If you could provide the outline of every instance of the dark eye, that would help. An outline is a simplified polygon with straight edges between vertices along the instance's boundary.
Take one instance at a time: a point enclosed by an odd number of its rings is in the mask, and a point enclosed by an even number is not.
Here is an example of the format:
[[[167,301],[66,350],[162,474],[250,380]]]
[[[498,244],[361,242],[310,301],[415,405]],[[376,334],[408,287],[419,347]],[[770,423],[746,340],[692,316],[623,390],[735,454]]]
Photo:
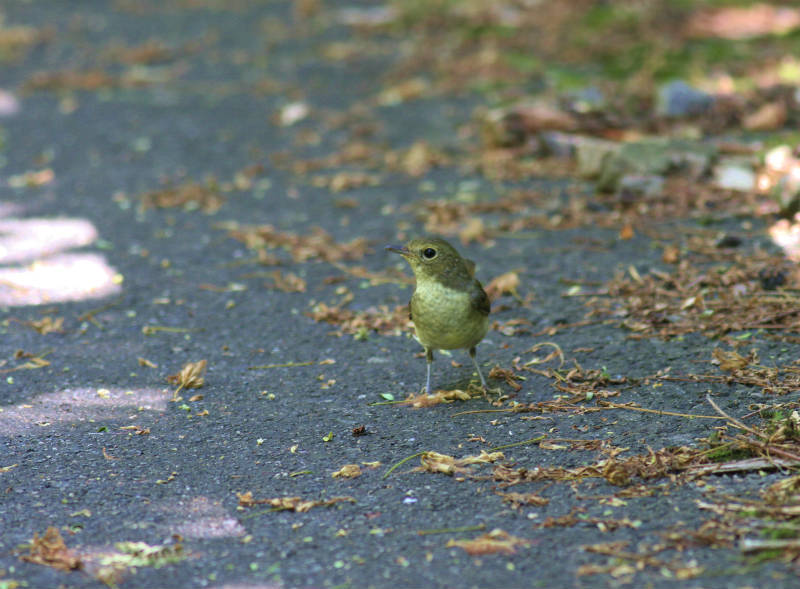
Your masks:
[[[433,259],[437,254],[436,250],[432,248],[426,248],[422,253],[423,257],[427,259]]]

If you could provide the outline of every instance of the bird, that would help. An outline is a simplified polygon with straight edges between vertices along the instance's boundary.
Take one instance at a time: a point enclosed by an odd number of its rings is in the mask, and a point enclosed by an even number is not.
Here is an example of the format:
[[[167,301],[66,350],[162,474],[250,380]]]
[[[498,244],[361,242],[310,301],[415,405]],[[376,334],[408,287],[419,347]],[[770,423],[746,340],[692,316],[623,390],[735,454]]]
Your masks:
[[[480,282],[474,276],[475,264],[470,260],[463,258],[451,244],[439,237],[419,237],[411,240],[402,246],[387,245],[385,249],[390,252],[400,254],[409,264],[414,274],[416,283],[409,305],[409,317],[413,323],[416,336],[425,350],[427,366],[426,393],[431,394],[431,371],[434,350],[467,349],[480,379],[481,384],[486,391],[487,385],[476,359],[476,346],[486,335],[489,323],[490,301]]]

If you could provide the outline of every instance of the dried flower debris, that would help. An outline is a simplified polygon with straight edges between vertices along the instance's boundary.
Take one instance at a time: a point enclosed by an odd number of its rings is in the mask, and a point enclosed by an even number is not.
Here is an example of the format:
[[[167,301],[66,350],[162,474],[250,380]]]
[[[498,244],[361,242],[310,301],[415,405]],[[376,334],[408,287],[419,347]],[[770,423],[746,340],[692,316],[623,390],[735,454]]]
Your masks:
[[[239,507],[251,507],[257,505],[267,505],[271,506],[273,511],[291,511],[301,513],[307,512],[315,507],[329,507],[342,502],[347,502],[356,503],[355,499],[348,496],[341,496],[335,497],[325,500],[305,500],[298,496],[292,496],[261,499],[254,499],[251,490],[243,493],[237,493]]]
[[[29,548],[29,553],[20,557],[23,561],[49,566],[64,571],[76,570],[83,567],[83,563],[73,550],[68,549],[58,529],[51,525],[41,537],[35,532]]]
[[[516,510],[524,506],[536,506],[540,507],[545,506],[549,503],[549,499],[534,493],[506,492],[497,491],[496,494],[501,496],[503,501],[511,504]]]
[[[64,333],[63,323],[65,322],[63,317],[55,317],[47,315],[38,320],[30,320],[21,322],[38,333],[44,335],[51,333]]]
[[[246,247],[256,250],[275,249],[279,248],[287,251],[295,262],[303,262],[311,260],[320,260],[333,263],[343,260],[358,260],[369,252],[367,240],[363,238],[357,238],[345,243],[338,243],[330,234],[320,227],[314,227],[309,235],[301,235],[288,231],[282,231],[269,224],[254,226],[240,225],[236,223],[226,223],[218,226],[227,230],[230,237],[244,243]]]
[[[633,337],[660,337],[667,338],[694,332],[701,332],[710,336],[718,336],[734,331],[753,329],[780,330],[800,330],[800,306],[795,292],[800,285],[800,278],[779,257],[764,255],[729,255],[725,263],[716,265],[691,263],[683,258],[670,272],[653,269],[643,275],[631,267],[625,274],[618,274],[607,285],[604,297],[594,296],[587,301],[591,314],[618,318],[621,326],[630,330]],[[767,274],[780,270],[784,286],[778,291],[766,278]]]
[[[577,574],[581,576],[596,574],[609,574],[615,578],[629,581],[636,572],[649,568],[654,568],[668,573],[670,577],[680,580],[692,579],[702,575],[705,569],[692,560],[687,563],[678,560],[666,561],[654,556],[669,547],[667,545],[647,546],[640,546],[637,552],[626,551],[628,541],[616,541],[581,546],[584,551],[591,553],[609,556],[609,565],[584,565],[578,568]]]
[[[173,402],[178,399],[177,395],[183,389],[199,388],[205,385],[205,373],[207,366],[207,360],[201,360],[197,362],[190,362],[184,365],[181,370],[177,373],[166,377],[167,382],[178,386],[173,395]]]
[[[414,469],[417,471],[435,473],[440,473],[450,475],[470,471],[466,467],[472,465],[492,463],[496,462],[505,458],[502,452],[487,452],[482,450],[479,455],[471,455],[458,459],[451,456],[431,451],[423,452],[420,457],[421,466]]]
[[[319,302],[306,315],[316,321],[329,323],[338,327],[334,335],[352,334],[365,339],[370,332],[376,332],[383,335],[399,335],[410,328],[411,322],[408,316],[408,309],[406,305],[402,305],[391,308],[385,305],[373,306],[358,311],[346,308],[341,303],[331,306],[323,302]]]
[[[194,210],[198,209],[208,214],[212,214],[218,211],[225,202],[214,182],[203,184],[192,182],[187,182],[178,185],[148,192],[140,195],[140,201],[143,209],[160,208],[172,208],[181,207],[187,210]]]

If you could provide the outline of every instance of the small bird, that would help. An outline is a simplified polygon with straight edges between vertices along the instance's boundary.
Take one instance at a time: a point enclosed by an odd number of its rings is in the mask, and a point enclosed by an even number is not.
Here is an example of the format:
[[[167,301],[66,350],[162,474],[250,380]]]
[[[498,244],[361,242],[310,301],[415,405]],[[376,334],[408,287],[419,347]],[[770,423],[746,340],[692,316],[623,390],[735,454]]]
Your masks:
[[[453,246],[443,239],[434,237],[424,237],[410,240],[405,246],[386,245],[386,250],[402,255],[410,265],[415,275],[416,286],[409,304],[409,316],[414,325],[416,336],[425,349],[427,365],[426,393],[431,394],[431,369],[434,349],[467,349],[477,371],[482,385],[486,389],[486,383],[476,360],[476,346],[484,337],[489,325],[490,301],[480,282],[474,278],[475,263],[461,257]]]

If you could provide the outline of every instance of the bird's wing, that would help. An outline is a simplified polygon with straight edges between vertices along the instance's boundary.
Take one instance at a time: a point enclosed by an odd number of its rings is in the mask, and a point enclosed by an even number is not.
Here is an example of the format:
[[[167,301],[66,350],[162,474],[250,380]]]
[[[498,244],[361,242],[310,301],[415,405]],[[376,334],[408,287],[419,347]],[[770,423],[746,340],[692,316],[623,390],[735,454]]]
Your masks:
[[[471,302],[474,308],[475,308],[481,313],[488,316],[490,312],[490,302],[486,293],[483,289],[479,281],[475,280],[476,288],[472,290],[471,298]]]
[[[471,278],[474,278],[476,265],[474,261],[473,260],[464,258],[463,260],[467,269],[468,273]]]

